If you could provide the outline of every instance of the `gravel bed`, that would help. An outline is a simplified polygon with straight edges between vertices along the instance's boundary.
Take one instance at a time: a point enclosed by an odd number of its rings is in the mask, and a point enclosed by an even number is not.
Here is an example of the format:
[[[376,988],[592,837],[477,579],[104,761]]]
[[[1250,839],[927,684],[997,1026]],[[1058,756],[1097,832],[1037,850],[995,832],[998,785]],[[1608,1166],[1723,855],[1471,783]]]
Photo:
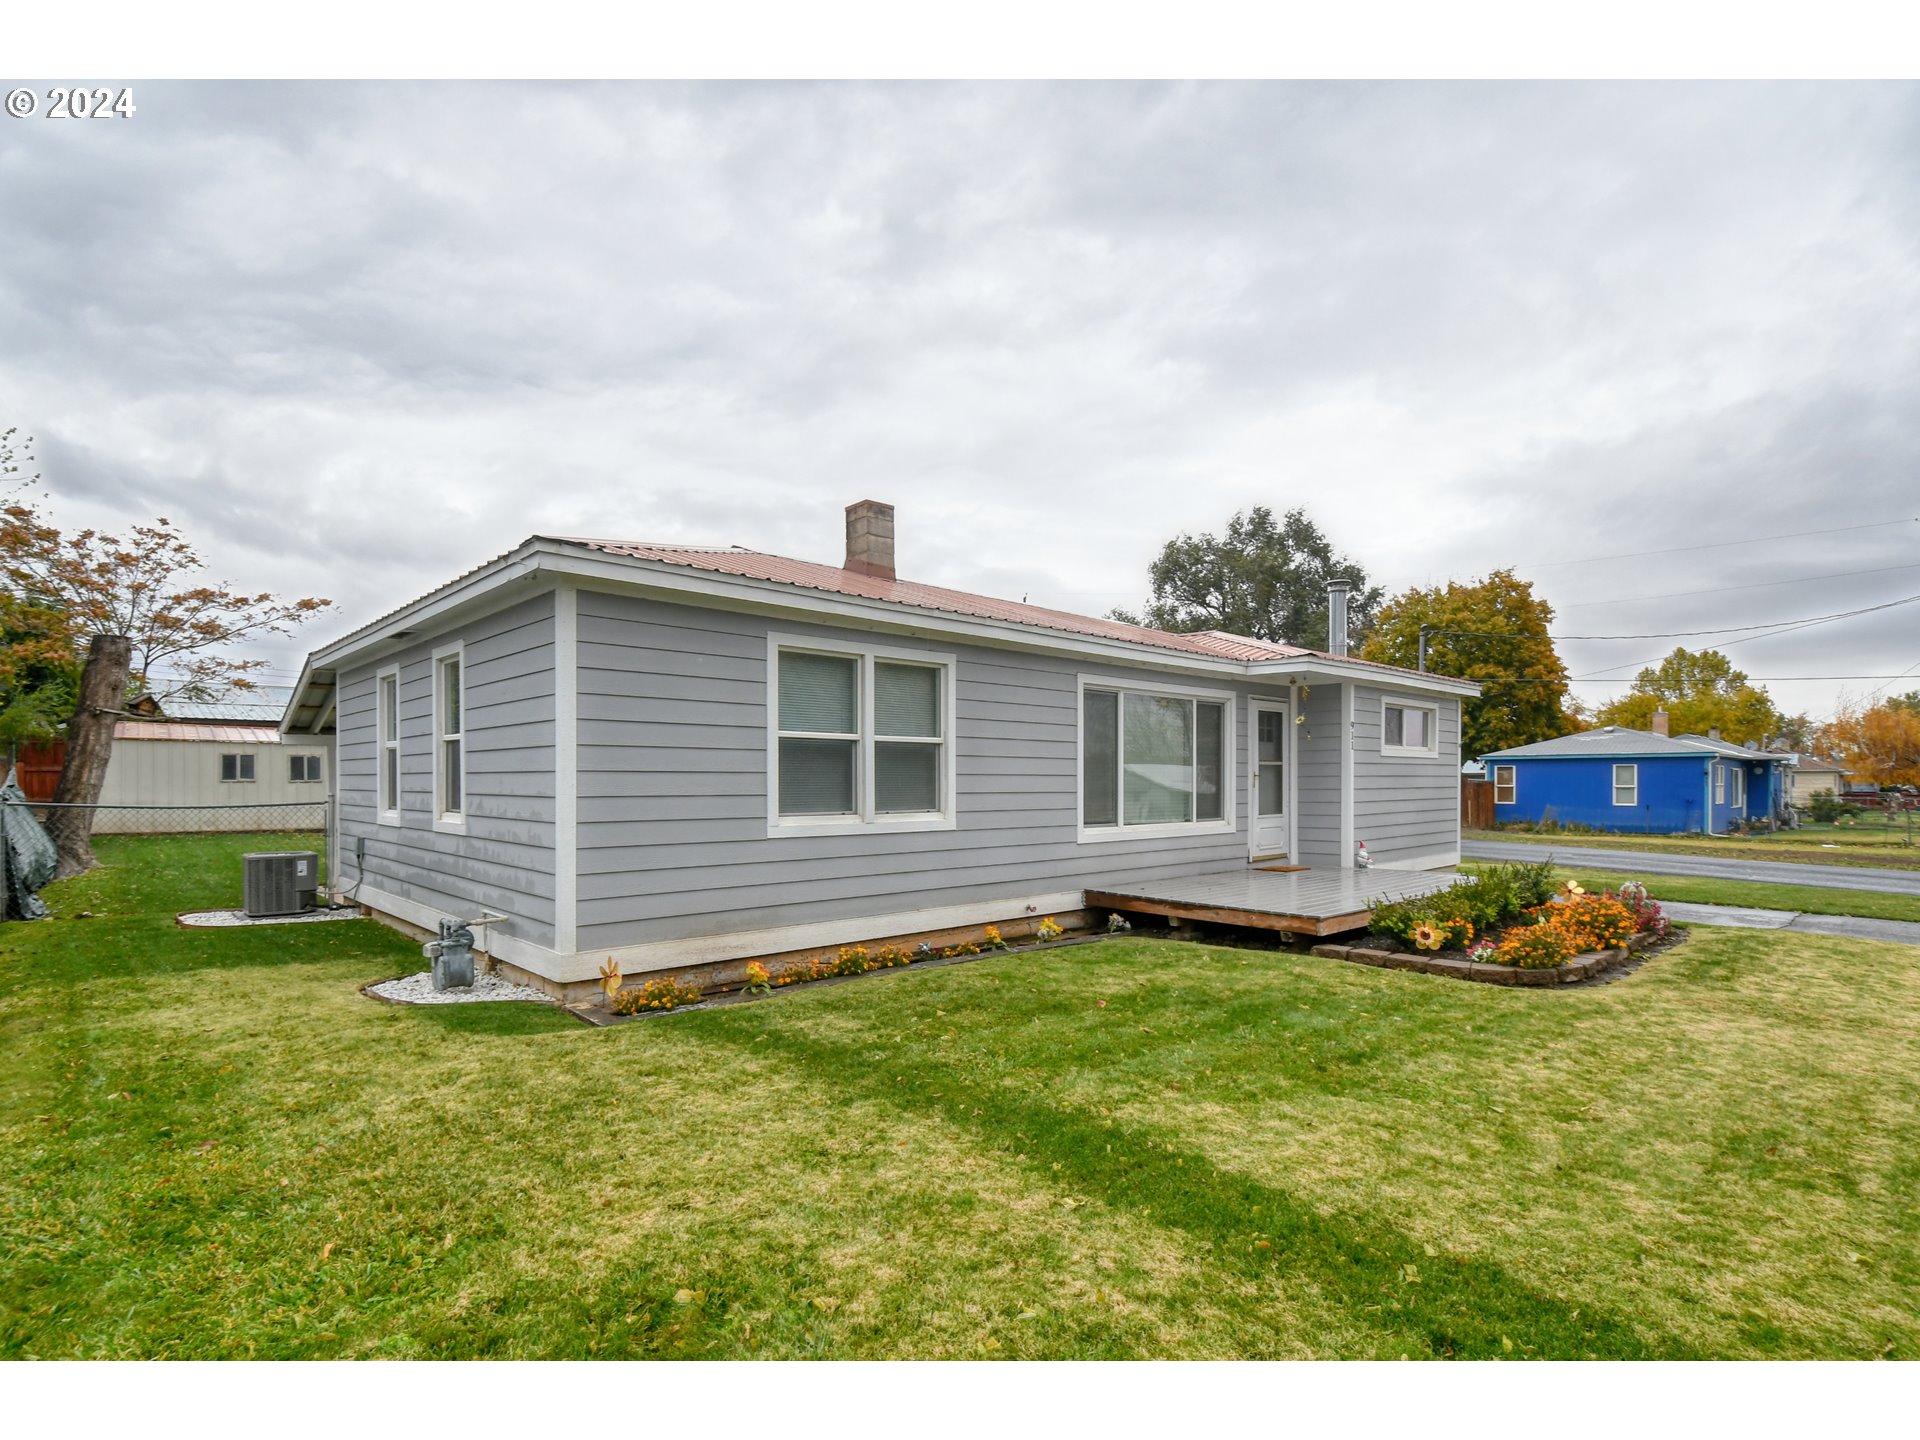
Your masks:
[[[262,917],[250,917],[241,909],[216,910],[180,913],[175,918],[179,925],[191,928],[210,928],[308,923],[360,918],[362,913],[358,907],[349,906],[337,909],[320,909],[293,915]]]
[[[433,988],[430,970],[419,973],[365,987],[367,994],[390,1001],[415,1004],[436,1004],[505,1001],[531,1001],[553,1004],[553,998],[536,988],[515,983],[495,975],[477,973],[472,987],[437,991]]]

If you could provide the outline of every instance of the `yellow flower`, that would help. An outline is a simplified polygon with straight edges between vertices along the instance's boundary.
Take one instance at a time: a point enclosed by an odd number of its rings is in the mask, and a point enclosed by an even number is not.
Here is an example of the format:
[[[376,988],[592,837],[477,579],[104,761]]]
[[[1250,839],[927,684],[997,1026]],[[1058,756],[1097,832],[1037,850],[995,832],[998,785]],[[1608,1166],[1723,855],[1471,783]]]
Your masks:
[[[1579,896],[1587,893],[1581,885],[1576,880],[1570,880],[1565,883],[1564,889],[1567,894],[1571,896]]]
[[[610,956],[607,962],[600,970],[600,987],[610,997],[620,989],[622,978],[622,974],[617,960]]]
[[[1423,921],[1412,931],[1412,938],[1417,948],[1431,951],[1438,950],[1442,943],[1442,935],[1438,928],[1430,921]]]

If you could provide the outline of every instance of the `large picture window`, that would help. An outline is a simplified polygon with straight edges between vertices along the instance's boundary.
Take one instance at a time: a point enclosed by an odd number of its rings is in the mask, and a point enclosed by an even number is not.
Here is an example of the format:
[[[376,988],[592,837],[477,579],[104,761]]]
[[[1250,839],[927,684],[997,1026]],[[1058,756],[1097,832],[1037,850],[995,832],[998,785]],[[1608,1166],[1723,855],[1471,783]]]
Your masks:
[[[772,783],[775,827],[885,824],[903,826],[950,824],[953,816],[950,735],[952,662],[944,657],[921,658],[875,648],[840,651],[778,644],[773,652],[775,733]]]
[[[1157,692],[1089,687],[1084,690],[1081,757],[1083,829],[1123,834],[1130,829],[1226,823],[1226,700]]]

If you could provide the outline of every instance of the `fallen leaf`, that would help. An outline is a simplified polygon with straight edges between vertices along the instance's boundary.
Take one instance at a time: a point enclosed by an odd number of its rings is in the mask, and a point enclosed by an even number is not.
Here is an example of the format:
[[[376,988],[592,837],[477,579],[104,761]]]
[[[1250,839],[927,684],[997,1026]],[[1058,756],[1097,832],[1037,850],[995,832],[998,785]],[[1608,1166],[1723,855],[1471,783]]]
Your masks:
[[[690,1289],[682,1288],[675,1292],[673,1297],[674,1303],[684,1305],[692,1302],[695,1293]]]
[[[1503,1352],[1510,1353],[1514,1350],[1513,1342],[1507,1337],[1503,1335],[1501,1338],[1501,1344]]]
[[[334,1248],[334,1242],[329,1242],[323,1246],[320,1258],[322,1262],[326,1261]]]

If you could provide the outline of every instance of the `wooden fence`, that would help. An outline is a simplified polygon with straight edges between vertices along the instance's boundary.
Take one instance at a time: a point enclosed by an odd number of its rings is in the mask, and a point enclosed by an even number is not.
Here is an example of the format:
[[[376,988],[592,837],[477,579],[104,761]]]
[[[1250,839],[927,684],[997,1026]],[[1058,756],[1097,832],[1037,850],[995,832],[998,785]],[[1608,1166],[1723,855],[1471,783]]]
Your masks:
[[[16,753],[14,764],[18,782],[28,801],[45,802],[52,800],[64,761],[65,749],[64,740],[48,744],[30,744],[20,747]]]
[[[1489,780],[1463,776],[1461,780],[1460,801],[1460,822],[1463,829],[1487,829],[1493,826],[1495,818],[1493,783]]]

